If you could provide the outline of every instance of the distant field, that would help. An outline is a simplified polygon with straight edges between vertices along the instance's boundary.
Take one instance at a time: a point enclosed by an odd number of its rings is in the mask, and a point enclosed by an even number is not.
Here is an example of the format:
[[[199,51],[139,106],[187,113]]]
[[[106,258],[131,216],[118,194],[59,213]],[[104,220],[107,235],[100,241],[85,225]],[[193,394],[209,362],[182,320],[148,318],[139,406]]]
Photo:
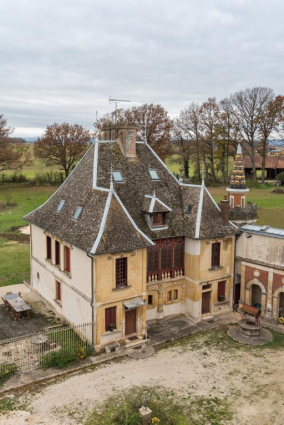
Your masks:
[[[16,171],[16,173],[25,175],[28,179],[34,178],[37,173],[42,173],[48,171],[62,171],[58,167],[54,166],[50,167],[46,167],[43,161],[34,158],[33,149],[33,144],[31,143],[30,142],[29,146],[31,153],[31,157],[33,161],[33,165],[24,167],[20,170],[12,170],[6,171],[1,173],[0,177],[2,178],[2,175],[6,176],[10,176],[15,174]]]
[[[39,206],[47,200],[56,190],[56,186],[24,187],[19,187],[15,186],[11,188],[4,186],[0,187],[0,286],[10,285],[29,279],[30,271],[29,248],[29,240],[27,236],[21,234],[17,228],[29,224],[21,218],[26,214]],[[284,195],[273,194],[274,187],[268,187],[259,189],[251,188],[247,196],[247,200],[257,204],[259,217],[256,223],[262,225],[266,224],[278,228],[284,228]],[[49,168],[45,167],[37,160],[34,165],[29,169],[23,169],[23,173],[32,177],[37,172],[47,171]],[[209,187],[210,192],[216,202],[220,201],[226,193],[226,186],[220,187]],[[167,164],[175,174],[179,172],[179,164],[167,160]]]
[[[256,224],[263,225],[265,224],[277,228],[284,228],[284,194],[277,194],[273,193],[274,187],[268,187],[264,189],[251,188],[246,197],[247,201],[251,201],[252,203],[256,203],[258,208],[258,218]],[[209,187],[210,192],[217,203],[221,200],[226,193],[226,185],[221,187]]]
[[[24,280],[29,280],[30,273],[29,246],[29,240],[28,236],[22,235],[18,230],[19,227],[28,225],[28,223],[21,218],[26,214],[36,208],[47,200],[57,188],[51,187],[12,188],[0,187],[0,278],[0,286],[9,285],[22,282]],[[7,202],[13,206],[6,206]]]

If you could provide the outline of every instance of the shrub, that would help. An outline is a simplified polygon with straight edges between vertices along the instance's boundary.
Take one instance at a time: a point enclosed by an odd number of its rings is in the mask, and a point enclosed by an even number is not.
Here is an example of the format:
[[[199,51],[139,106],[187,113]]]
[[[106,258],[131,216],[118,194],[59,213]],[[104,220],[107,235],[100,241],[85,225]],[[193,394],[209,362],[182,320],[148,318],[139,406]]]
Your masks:
[[[280,173],[276,176],[276,180],[281,184],[279,185],[284,185],[284,171]]]
[[[12,376],[14,375],[17,370],[17,368],[15,364],[0,364],[0,385],[1,385]]]

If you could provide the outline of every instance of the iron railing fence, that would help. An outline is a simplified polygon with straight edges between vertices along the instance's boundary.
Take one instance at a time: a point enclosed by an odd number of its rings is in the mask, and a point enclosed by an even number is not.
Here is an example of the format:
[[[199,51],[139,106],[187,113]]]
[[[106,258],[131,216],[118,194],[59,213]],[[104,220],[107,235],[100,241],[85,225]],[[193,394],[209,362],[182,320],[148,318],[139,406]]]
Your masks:
[[[84,323],[76,326],[65,326],[59,325],[48,328],[38,333],[11,339],[0,342],[0,377],[16,372],[20,373],[42,367],[51,367],[59,364],[63,366],[68,363],[82,359],[94,353],[94,348],[90,341],[92,341],[93,323]]]

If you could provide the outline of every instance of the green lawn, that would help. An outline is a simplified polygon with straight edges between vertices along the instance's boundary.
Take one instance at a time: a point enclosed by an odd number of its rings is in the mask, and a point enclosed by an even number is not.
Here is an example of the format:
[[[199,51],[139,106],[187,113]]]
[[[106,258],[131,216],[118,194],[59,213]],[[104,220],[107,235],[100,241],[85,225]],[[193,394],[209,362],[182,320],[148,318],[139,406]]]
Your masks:
[[[263,225],[265,224],[277,228],[284,228],[284,194],[277,194],[273,193],[274,187],[267,186],[266,188],[250,188],[250,190],[246,196],[247,201],[251,201],[252,203],[256,203],[258,207],[258,218],[256,224],[259,225]],[[216,187],[210,187],[208,188],[214,199],[217,203],[227,194],[226,190],[227,184],[226,186]]]
[[[41,187],[19,188],[15,187],[11,188],[4,187],[0,187],[0,278],[0,286],[4,286],[19,283],[29,279],[30,272],[29,243],[28,237],[21,235],[18,228],[29,224],[22,219],[22,217],[45,202],[57,188],[53,187]],[[8,202],[12,206],[7,206]]]
[[[54,166],[46,167],[43,161],[34,158],[33,150],[33,146],[32,142],[29,146],[31,153],[31,157],[33,162],[31,166],[25,166],[20,170],[10,170],[3,172],[1,172],[0,178],[3,179],[3,175],[8,177],[14,175],[15,173],[20,174],[22,174],[26,176],[26,178],[30,179],[34,178],[36,174],[40,173],[53,171],[53,172],[57,171],[61,171],[58,166]]]

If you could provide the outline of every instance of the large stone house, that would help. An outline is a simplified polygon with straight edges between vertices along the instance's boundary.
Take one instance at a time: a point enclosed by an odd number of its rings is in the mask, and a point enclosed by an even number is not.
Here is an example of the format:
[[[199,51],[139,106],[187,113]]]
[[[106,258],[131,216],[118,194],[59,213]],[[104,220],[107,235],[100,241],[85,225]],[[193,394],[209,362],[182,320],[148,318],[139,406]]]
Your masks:
[[[31,225],[31,286],[48,301],[57,313],[71,323],[93,322],[93,341],[99,349],[113,341],[120,341],[127,344],[136,338],[143,338],[147,324],[159,322],[176,315],[187,315],[194,321],[200,321],[204,316],[221,314],[233,310],[233,283],[236,227],[229,222],[229,201],[223,200],[218,207],[204,184],[200,185],[186,184],[176,179],[147,143],[136,141],[136,127],[130,126],[105,129],[104,141],[95,141],[79,163],[62,185],[46,203],[26,216]]]

